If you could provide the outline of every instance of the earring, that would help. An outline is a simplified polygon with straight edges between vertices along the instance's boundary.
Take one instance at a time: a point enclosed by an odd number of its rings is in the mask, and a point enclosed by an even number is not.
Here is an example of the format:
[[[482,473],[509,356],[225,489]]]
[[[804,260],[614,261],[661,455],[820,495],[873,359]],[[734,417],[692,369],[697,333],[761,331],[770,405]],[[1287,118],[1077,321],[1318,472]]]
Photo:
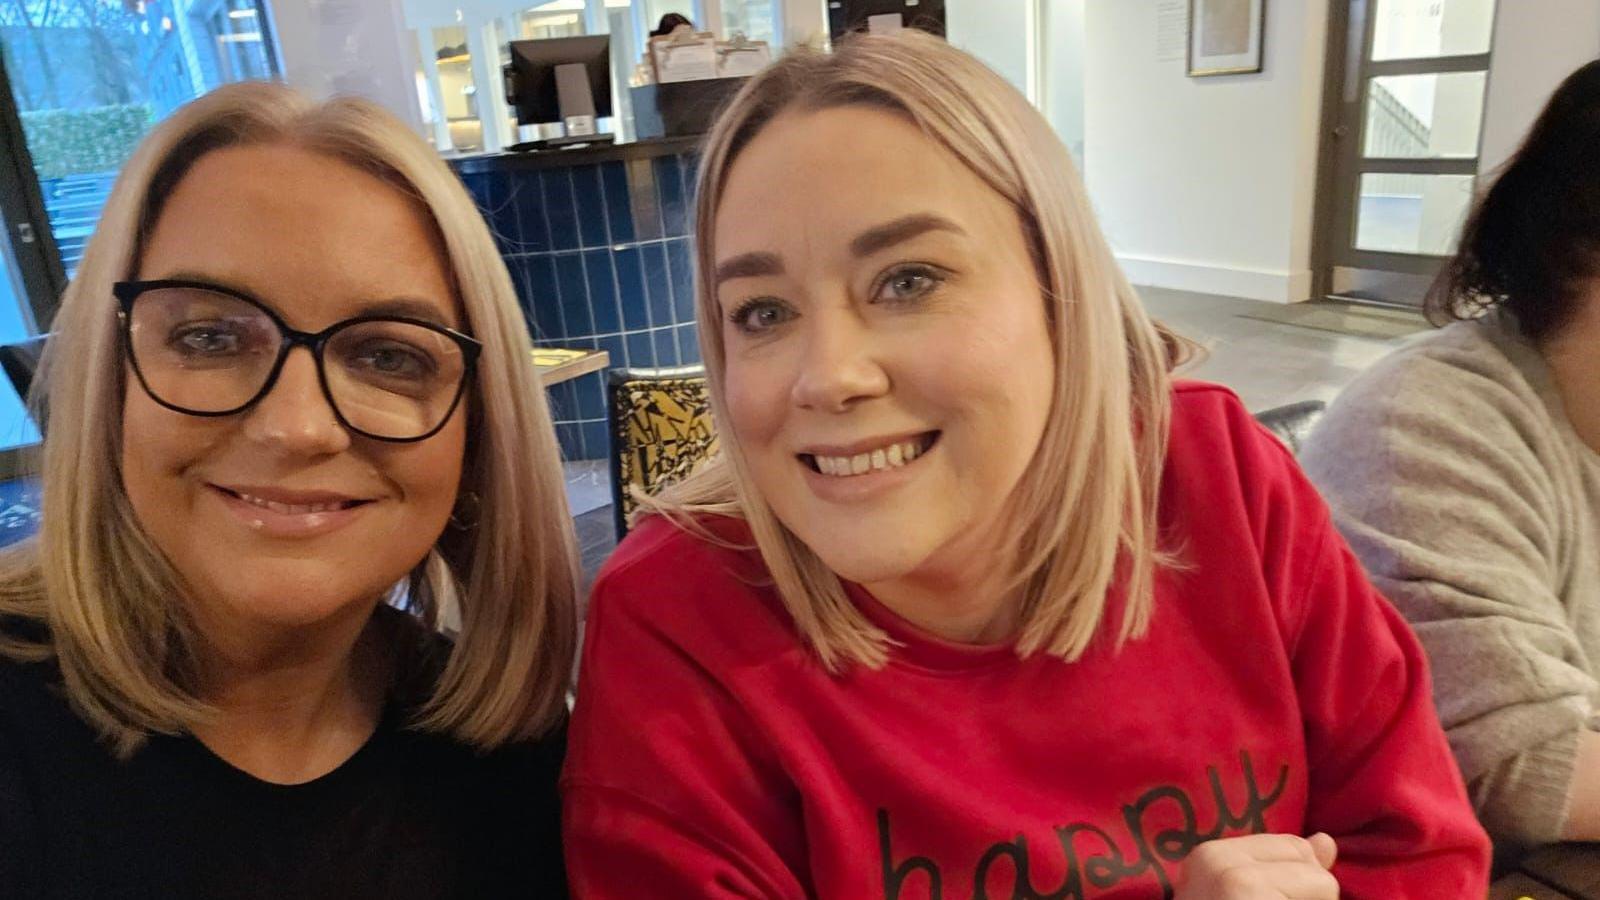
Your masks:
[[[457,531],[468,531],[477,527],[481,516],[481,500],[477,492],[470,491],[463,491],[459,494],[455,505],[449,518],[449,525]]]

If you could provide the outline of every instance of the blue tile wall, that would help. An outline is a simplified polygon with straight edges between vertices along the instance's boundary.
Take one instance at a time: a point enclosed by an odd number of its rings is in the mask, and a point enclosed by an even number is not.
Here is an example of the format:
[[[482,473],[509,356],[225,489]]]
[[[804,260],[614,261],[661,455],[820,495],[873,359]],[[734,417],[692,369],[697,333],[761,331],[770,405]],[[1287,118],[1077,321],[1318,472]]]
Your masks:
[[[601,165],[600,170],[601,186],[606,208],[606,221],[609,227],[609,241],[615,245],[634,241],[636,232],[630,205],[630,191],[625,167],[619,163]]]
[[[550,346],[597,347],[610,353],[612,367],[672,366],[699,362],[700,354],[694,324],[692,227],[695,159],[692,155],[670,155],[657,158],[539,169],[518,168],[465,174],[461,178],[482,210],[508,266],[535,342]],[[609,447],[605,413],[604,373],[593,373],[551,389],[550,403],[563,453],[569,459],[604,459]]]
[[[657,365],[654,354],[654,345],[652,332],[647,331],[628,333],[625,338],[625,349],[630,366],[639,367],[653,367]]]

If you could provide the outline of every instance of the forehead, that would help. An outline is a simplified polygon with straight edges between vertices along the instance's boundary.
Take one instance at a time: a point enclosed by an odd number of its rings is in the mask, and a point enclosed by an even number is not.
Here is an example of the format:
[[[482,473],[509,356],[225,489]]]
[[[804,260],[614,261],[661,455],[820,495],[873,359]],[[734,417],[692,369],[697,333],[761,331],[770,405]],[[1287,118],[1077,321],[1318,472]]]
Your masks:
[[[811,245],[847,243],[859,230],[909,214],[929,212],[951,219],[974,235],[1014,222],[1015,215],[1009,203],[950,152],[903,114],[865,106],[847,106],[822,110],[782,113],[757,134],[736,160],[728,174],[713,237],[719,258],[804,241]]]
[[[447,265],[432,220],[419,202],[376,176],[341,160],[284,143],[221,149],[201,157],[175,186],[155,223],[141,258],[138,277],[148,279],[182,275],[208,277],[249,290],[278,307],[293,324],[304,327],[354,314],[361,302],[404,296],[437,304],[440,314],[453,319],[457,315]]]

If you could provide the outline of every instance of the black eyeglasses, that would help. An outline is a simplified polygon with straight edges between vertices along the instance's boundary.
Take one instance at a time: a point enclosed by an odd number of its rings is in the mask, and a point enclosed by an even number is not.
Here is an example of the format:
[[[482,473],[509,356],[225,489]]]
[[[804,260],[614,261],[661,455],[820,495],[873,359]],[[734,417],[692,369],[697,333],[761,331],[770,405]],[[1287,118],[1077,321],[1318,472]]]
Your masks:
[[[212,417],[238,414],[261,400],[273,387],[292,348],[303,345],[312,353],[322,391],[340,424],[365,437],[394,442],[417,442],[438,433],[459,405],[468,377],[481,351],[481,344],[469,335],[426,320],[396,315],[363,315],[341,321],[315,334],[294,330],[261,301],[236,290],[188,279],[118,282],[112,290],[118,300],[125,344],[134,373],[147,394],[162,407],[190,415]]]

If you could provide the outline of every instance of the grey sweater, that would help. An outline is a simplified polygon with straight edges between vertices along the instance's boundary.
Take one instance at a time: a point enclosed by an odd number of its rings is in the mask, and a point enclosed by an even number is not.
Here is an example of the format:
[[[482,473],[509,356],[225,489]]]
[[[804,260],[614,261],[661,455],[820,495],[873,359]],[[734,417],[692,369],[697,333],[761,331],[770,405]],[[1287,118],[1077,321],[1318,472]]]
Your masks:
[[[1560,839],[1579,737],[1594,721],[1600,689],[1600,458],[1573,433],[1542,357],[1503,318],[1493,315],[1478,322],[1454,324],[1400,349],[1367,371],[1334,402],[1303,452],[1304,468],[1326,495],[1342,532],[1377,584],[1413,624],[1430,657],[1438,710],[1483,823],[1498,842],[1526,846]]]

